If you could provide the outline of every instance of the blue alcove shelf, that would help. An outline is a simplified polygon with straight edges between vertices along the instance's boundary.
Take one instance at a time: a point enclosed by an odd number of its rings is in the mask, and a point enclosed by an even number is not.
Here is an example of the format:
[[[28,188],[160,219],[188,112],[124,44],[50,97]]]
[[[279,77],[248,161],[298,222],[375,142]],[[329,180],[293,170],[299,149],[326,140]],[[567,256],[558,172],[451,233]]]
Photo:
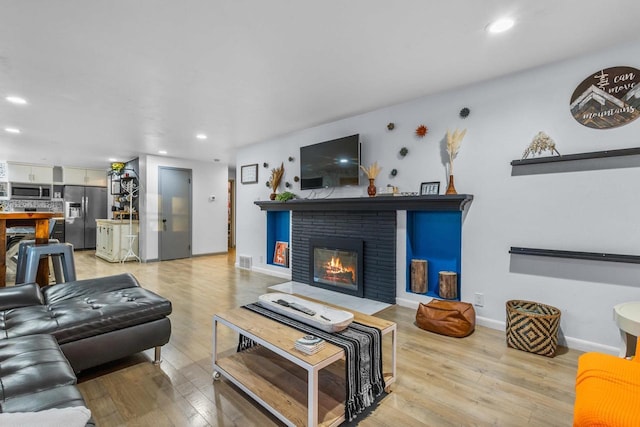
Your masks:
[[[457,290],[458,300],[460,296],[461,268],[462,218],[462,211],[407,211],[407,218],[407,286],[406,291],[411,292],[410,278],[411,272],[411,259],[422,259],[427,261],[427,291],[426,295],[439,298],[439,271],[451,271],[456,272],[458,277]]]
[[[274,264],[274,257],[276,242],[286,242],[290,250],[290,211],[267,211],[267,246],[266,251],[267,257],[266,262],[267,264],[285,268],[285,266]]]

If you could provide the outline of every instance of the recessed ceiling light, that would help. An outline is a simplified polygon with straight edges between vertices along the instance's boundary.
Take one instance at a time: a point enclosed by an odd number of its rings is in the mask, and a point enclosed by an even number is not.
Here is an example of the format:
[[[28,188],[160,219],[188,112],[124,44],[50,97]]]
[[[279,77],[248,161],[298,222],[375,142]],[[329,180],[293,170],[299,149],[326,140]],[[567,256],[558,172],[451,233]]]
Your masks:
[[[168,154],[167,153],[167,151],[165,150],[159,150],[158,153],[164,155]]]
[[[111,162],[115,162],[118,160],[115,158],[109,158],[108,161]]]
[[[7,127],[3,129],[8,133],[19,134],[21,133],[20,129],[8,127]]]
[[[487,27],[487,31],[491,33],[501,33],[508,30],[512,28],[515,22],[512,18],[501,18],[491,23]]]
[[[196,138],[200,140],[205,140],[207,139],[207,135],[202,133],[200,133],[196,135]]]
[[[12,103],[17,104],[23,105],[27,103],[27,101],[23,98],[16,96],[9,96],[5,97],[5,100]]]

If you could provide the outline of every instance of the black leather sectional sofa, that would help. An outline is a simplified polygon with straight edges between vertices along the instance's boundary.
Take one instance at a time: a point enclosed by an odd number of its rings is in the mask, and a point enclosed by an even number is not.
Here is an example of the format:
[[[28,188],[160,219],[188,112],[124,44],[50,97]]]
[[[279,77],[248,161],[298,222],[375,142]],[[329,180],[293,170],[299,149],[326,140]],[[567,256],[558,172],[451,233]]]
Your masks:
[[[160,362],[160,348],[170,340],[171,326],[168,316],[172,309],[170,301],[140,286],[136,279],[128,274],[63,283],[40,288],[35,283],[0,289],[0,412],[25,412],[84,405],[84,401],[74,385],[76,380],[73,373],[155,347],[155,362]]]

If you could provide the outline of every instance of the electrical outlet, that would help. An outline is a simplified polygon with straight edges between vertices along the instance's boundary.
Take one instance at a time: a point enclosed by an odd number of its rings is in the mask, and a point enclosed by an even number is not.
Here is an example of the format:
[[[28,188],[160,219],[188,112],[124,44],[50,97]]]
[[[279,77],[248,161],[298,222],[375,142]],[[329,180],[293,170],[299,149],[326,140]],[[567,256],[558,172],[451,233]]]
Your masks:
[[[263,256],[259,256],[259,262],[262,263],[263,263]]]
[[[484,305],[484,294],[482,293],[475,293],[474,296],[474,305],[479,307],[483,307]]]

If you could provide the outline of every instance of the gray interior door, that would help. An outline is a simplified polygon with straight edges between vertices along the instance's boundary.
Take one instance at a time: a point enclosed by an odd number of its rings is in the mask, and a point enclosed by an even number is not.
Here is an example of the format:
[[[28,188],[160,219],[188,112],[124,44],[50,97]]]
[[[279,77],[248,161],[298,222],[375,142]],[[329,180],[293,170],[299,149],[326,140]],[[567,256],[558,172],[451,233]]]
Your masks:
[[[159,249],[159,260],[167,260],[191,257],[191,170],[160,167],[159,172],[160,218]]]

